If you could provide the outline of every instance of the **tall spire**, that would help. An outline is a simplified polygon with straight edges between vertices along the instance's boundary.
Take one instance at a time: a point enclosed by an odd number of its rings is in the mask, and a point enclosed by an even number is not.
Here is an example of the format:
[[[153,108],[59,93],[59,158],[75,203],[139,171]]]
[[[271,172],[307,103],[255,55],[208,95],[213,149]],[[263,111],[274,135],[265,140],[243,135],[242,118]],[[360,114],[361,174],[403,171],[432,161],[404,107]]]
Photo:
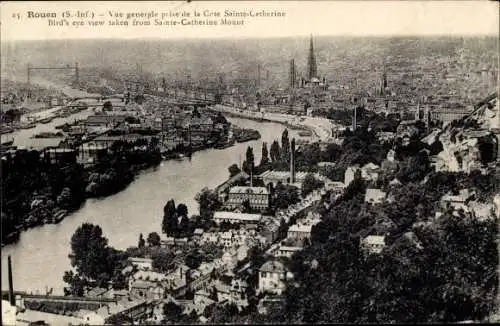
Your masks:
[[[313,78],[317,78],[317,68],[315,54],[314,55],[313,37],[311,33],[310,39],[310,43],[308,61],[308,79],[310,80]]]

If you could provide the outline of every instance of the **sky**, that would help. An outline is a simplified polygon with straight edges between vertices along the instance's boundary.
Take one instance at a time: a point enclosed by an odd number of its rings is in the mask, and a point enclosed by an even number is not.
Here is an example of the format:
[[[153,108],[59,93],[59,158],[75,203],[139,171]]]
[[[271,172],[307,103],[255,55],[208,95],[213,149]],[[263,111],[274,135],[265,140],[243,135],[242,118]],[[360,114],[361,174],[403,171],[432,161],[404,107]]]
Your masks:
[[[127,1],[97,2],[71,1],[37,2],[31,1],[1,2],[1,41],[24,40],[99,38],[215,38],[220,37],[229,38],[305,36],[311,34],[318,36],[329,35],[340,36],[435,35],[499,35],[499,1],[317,1],[204,1],[194,0],[189,3],[185,1],[143,2]],[[203,17],[204,12],[219,12],[223,15],[225,10],[235,11],[258,12],[262,10],[284,12],[285,17],[256,17],[246,19],[243,25],[233,26],[131,26],[131,18],[128,26],[109,26],[108,20],[115,21],[110,16],[110,11],[123,13],[154,12],[160,13],[188,11],[193,15],[194,9],[202,14],[200,20],[213,19],[219,22],[223,17],[213,18]],[[72,18],[82,22],[84,26],[49,26],[47,18],[28,18],[28,12],[39,13],[56,13],[58,22],[62,19],[61,14],[68,9],[75,16],[77,11],[92,12],[97,16],[93,19],[85,18]],[[104,27],[89,26],[88,20],[104,20]]]

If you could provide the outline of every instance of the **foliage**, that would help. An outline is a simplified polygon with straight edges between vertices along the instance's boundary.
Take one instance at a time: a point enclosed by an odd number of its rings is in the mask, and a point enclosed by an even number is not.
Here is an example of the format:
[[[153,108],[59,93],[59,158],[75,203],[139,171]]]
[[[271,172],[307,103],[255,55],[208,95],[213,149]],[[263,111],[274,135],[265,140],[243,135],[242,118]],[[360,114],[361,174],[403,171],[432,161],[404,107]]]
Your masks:
[[[290,150],[290,141],[288,135],[288,129],[285,129],[282,134],[281,141],[281,159],[286,162],[289,160]]]
[[[144,248],[145,244],[145,241],[143,237],[143,236],[142,232],[139,237],[138,246],[139,250],[140,249]]]
[[[160,236],[155,232],[151,232],[153,233],[149,233],[147,240],[148,244],[150,247],[159,246],[160,244]]]
[[[164,214],[162,224],[162,229],[163,233],[167,233],[170,237],[174,231],[176,227],[177,221],[176,223],[177,217],[175,202],[173,199],[172,199],[168,201],[164,207]]]
[[[313,191],[324,186],[324,182],[316,179],[313,174],[307,174],[302,184],[301,188],[302,197],[306,197],[308,195]]]
[[[195,250],[188,253],[185,258],[185,264],[191,269],[197,269],[200,265],[201,264],[203,259],[201,253],[197,250]]]
[[[229,172],[230,178],[236,175],[241,172],[241,171],[237,164],[231,164],[233,165],[229,166],[228,170]]]
[[[156,252],[152,255],[152,267],[156,270],[158,270],[162,272],[168,272],[171,268],[173,266],[175,255],[170,251],[165,250],[161,250]]]
[[[211,219],[213,216],[213,212],[219,209],[221,205],[217,192],[209,189],[205,187],[195,196],[195,200],[198,201],[200,214],[203,218],[207,219]]]
[[[127,256],[126,254],[108,246],[108,240],[102,235],[102,231],[99,226],[88,223],[83,223],[75,232],[71,239],[71,244],[72,256],[71,263],[73,267],[76,267],[76,275],[71,271],[64,274],[64,281],[69,283],[70,287],[69,293],[81,293],[83,286],[92,285],[94,286],[107,287],[111,280],[115,288],[120,288],[125,287],[126,283],[121,272],[124,266]]]
[[[249,146],[246,151],[246,158],[242,165],[242,170],[249,174],[249,175],[253,173],[253,171],[255,164],[254,159],[253,148]]]
[[[161,323],[168,324],[179,322],[179,321],[183,312],[183,308],[180,306],[170,301],[170,302],[165,303],[163,306],[163,311],[164,319]]]
[[[275,210],[280,209],[284,209],[291,205],[296,204],[299,200],[298,188],[294,186],[290,185],[285,185],[279,182],[276,186],[274,190],[274,199],[272,204]]]
[[[270,150],[270,158],[273,163],[276,163],[281,161],[281,149],[279,144],[278,141],[275,140],[271,145]]]
[[[263,142],[262,147],[262,152],[260,166],[266,166],[269,161],[269,155],[267,147],[267,143],[265,142]]]

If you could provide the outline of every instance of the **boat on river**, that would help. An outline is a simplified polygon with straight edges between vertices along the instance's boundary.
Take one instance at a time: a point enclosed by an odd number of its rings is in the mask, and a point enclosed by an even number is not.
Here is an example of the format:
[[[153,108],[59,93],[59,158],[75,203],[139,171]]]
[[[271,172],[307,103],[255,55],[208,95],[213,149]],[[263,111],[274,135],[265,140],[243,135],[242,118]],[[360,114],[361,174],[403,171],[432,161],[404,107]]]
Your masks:
[[[49,123],[55,118],[53,117],[47,117],[49,118],[45,118],[38,121],[42,123],[45,124]]]
[[[34,128],[36,127],[36,123],[24,123],[26,124],[21,124],[20,128],[23,129],[29,129]]]

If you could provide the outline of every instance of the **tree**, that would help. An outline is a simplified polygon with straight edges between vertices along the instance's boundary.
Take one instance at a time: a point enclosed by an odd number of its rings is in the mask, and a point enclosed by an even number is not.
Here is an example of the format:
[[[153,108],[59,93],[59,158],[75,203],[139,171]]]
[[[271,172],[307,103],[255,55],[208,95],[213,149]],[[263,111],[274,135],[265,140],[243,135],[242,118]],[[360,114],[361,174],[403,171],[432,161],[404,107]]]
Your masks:
[[[107,101],[103,103],[103,111],[112,111],[113,108],[112,103],[111,101]]]
[[[275,139],[271,145],[270,150],[270,156],[272,163],[276,163],[281,161],[281,151],[279,143]]]
[[[324,182],[317,180],[314,176],[314,175],[309,173],[305,177],[301,187],[302,193],[302,197],[304,197],[311,193],[312,191],[317,189],[323,186]]]
[[[177,216],[182,217],[187,217],[188,213],[188,209],[186,205],[182,203],[177,206]]]
[[[168,272],[170,268],[174,262],[175,255],[171,252],[162,250],[157,252],[152,255],[152,266],[153,268],[162,272]]]
[[[254,165],[254,159],[253,148],[249,146],[246,151],[246,159],[244,163],[243,164],[243,169],[247,174],[251,174],[253,173]]]
[[[241,171],[237,164],[232,164],[228,169],[230,176],[231,177],[235,176],[236,175],[241,172]]]
[[[263,142],[262,147],[262,155],[261,159],[260,166],[265,166],[269,161],[269,155],[267,147],[267,143],[265,142]]]
[[[153,233],[149,233],[147,240],[148,244],[150,247],[159,246],[160,244],[160,236],[155,232],[151,232]],[[141,235],[142,237],[142,234]]]
[[[282,156],[283,161],[287,161],[289,159],[290,149],[290,141],[288,135],[288,129],[285,129],[282,134],[281,140],[281,144]]]
[[[183,312],[183,308],[180,306],[170,301],[170,302],[164,304],[163,307],[163,311],[164,319],[161,323],[169,324],[178,322]]]
[[[202,257],[199,251],[195,250],[187,254],[185,258],[185,264],[191,269],[196,269],[201,265],[202,261]]]
[[[139,237],[138,246],[138,248],[142,249],[142,247],[143,249],[145,245],[145,241],[143,237],[143,236],[142,232]]]
[[[117,261],[117,252],[112,248],[108,247],[108,240],[102,235],[102,231],[99,226],[88,223],[85,223],[76,230],[71,239],[72,259],[71,263],[76,269],[80,277],[87,281],[94,280],[101,284],[105,284],[110,280]]]
[[[164,215],[162,223],[162,229],[163,233],[166,233],[170,235],[171,233],[176,231],[175,230],[177,225],[177,214],[176,210],[175,201],[172,199],[168,201],[164,207]]]

